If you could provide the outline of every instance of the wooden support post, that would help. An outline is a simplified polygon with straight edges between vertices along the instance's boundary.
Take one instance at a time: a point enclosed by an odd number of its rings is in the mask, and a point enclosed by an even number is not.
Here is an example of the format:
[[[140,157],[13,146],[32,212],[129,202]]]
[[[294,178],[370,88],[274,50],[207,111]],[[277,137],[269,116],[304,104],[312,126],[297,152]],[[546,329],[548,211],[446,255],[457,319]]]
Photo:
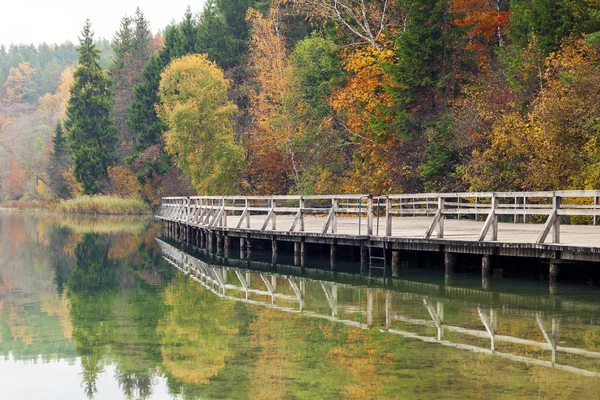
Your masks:
[[[549,281],[552,282],[556,282],[559,272],[560,268],[560,264],[558,260],[550,260],[549,265]]]
[[[216,253],[218,254],[222,254],[223,252],[223,235],[219,234],[217,234],[216,237],[216,248],[217,246]]]
[[[448,252],[445,252],[444,257],[445,277],[445,281],[447,285],[449,284],[452,277],[453,276],[456,265],[456,254]]]
[[[488,255],[486,255],[482,257],[482,288],[485,290],[489,290],[490,278],[490,277],[492,273],[493,265],[493,261],[492,256]]]
[[[392,253],[392,258],[391,263],[392,273],[393,277],[399,277],[400,273],[400,261],[401,263],[400,255],[400,251],[398,250],[393,250]]]
[[[300,256],[301,250],[301,243],[299,242],[294,242],[294,256]]]
[[[482,258],[482,277],[490,277],[492,273],[493,267],[493,261],[492,256],[488,255],[484,255]]]
[[[301,241],[300,244],[300,264],[302,268],[305,266],[306,256],[307,256],[306,251],[306,245],[304,241]]]
[[[558,287],[557,280],[560,268],[559,260],[550,260],[549,267],[549,291],[551,295],[553,295],[558,294]]]
[[[229,236],[225,236],[224,239],[224,257],[226,258],[230,258],[231,243],[231,239]]]
[[[247,258],[249,258],[251,257],[252,249],[252,243],[249,237],[247,237],[246,240],[246,246]]]
[[[242,259],[242,260],[246,258],[246,243],[245,238],[240,238],[240,259]]]
[[[368,253],[368,247],[366,246],[361,246],[360,249],[360,265],[361,275],[368,271],[369,258]]]
[[[335,271],[336,267],[337,249],[337,245],[334,243],[330,245],[330,269],[333,271]]]
[[[274,236],[271,238],[272,250],[272,263],[273,265],[277,264],[278,254],[278,245],[277,241]]]
[[[527,197],[523,197],[523,210],[524,208],[523,217],[523,223],[528,223],[529,217],[528,219],[527,208]]]

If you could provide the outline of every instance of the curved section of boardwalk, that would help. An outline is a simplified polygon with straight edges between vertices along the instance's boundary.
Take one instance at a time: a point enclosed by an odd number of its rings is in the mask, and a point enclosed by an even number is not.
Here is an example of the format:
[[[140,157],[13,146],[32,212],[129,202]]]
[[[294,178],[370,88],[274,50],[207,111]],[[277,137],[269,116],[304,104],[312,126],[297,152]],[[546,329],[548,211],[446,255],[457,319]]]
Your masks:
[[[408,250],[489,255],[543,258],[555,261],[585,261],[600,262],[600,207],[599,203],[600,191],[559,191],[553,192],[465,193],[392,195],[377,197],[366,195],[227,197],[169,197],[164,199],[155,216],[169,224],[170,229],[189,242],[216,241],[217,246],[227,246],[232,237],[243,240],[272,240],[275,252],[277,240],[299,243],[297,251],[301,252],[301,243],[356,246],[364,248],[382,248],[392,251]]]

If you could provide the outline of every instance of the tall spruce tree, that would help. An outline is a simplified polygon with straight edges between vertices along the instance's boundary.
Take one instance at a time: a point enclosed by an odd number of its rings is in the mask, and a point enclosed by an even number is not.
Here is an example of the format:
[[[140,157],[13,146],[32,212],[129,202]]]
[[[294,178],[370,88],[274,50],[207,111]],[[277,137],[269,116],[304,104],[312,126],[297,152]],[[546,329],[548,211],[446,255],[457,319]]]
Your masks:
[[[53,189],[63,197],[67,197],[69,189],[63,174],[65,172],[70,168],[70,160],[71,154],[64,131],[62,122],[58,120],[55,128],[54,135],[52,139],[53,145],[53,150],[50,159],[49,173],[50,177],[50,183]]]
[[[107,178],[107,170],[110,163],[114,158],[117,139],[117,131],[109,116],[112,105],[111,87],[110,82],[99,63],[100,53],[94,44],[90,21],[86,20],[78,48],[79,58],[79,64],[74,73],[74,81],[69,92],[71,96],[67,108],[67,113],[69,120],[67,136],[68,144],[72,151],[72,157],[74,165],[74,177],[81,183],[83,194],[96,194],[100,192],[102,181]]]
[[[161,71],[174,59],[196,51],[197,29],[190,10],[188,9],[182,22],[178,25],[172,25],[165,28],[164,38],[165,42],[163,47],[158,54],[151,57],[146,64],[143,70],[140,83],[135,86],[135,95],[130,107],[128,123],[131,128],[137,135],[137,140],[135,148],[138,153],[159,142],[161,134],[166,130],[166,125],[156,116],[155,105],[159,103],[158,90]]]
[[[111,116],[115,122],[119,135],[119,143],[117,152],[120,159],[132,155],[136,135],[127,123],[129,108],[134,96],[134,86],[140,82],[143,69],[151,54],[151,34],[148,28],[148,23],[140,9],[138,8],[134,17],[123,17],[119,31],[115,36],[112,44],[115,56],[109,70],[113,85],[114,104]]]

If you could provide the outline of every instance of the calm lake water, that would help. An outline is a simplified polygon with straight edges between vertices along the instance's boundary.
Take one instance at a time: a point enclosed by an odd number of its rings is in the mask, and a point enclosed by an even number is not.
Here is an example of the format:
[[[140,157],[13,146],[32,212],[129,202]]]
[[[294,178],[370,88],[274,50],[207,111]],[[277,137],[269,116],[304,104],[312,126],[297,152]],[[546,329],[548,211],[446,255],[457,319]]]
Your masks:
[[[533,398],[600,399],[600,291],[598,287],[561,285],[558,294],[550,294],[546,282],[496,279],[484,290],[477,275],[459,274],[446,286],[442,270],[403,270],[401,278],[386,282],[313,268],[309,261],[304,270],[286,264],[272,265],[253,252],[253,260],[223,260],[189,249],[185,250],[162,236],[161,226],[145,219],[73,219],[0,211],[0,399],[272,399],[330,399]]]

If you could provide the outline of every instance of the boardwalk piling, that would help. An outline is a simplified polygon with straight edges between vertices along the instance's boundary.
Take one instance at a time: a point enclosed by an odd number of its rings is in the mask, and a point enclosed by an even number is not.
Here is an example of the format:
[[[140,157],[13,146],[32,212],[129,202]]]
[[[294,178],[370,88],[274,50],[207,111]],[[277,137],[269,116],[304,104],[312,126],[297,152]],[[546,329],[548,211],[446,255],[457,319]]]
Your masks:
[[[331,244],[330,247],[330,267],[332,271],[336,269],[337,253],[338,249],[336,244]]]
[[[399,277],[400,273],[400,265],[401,261],[400,252],[401,251],[396,250],[392,251],[392,275],[395,277]]]

